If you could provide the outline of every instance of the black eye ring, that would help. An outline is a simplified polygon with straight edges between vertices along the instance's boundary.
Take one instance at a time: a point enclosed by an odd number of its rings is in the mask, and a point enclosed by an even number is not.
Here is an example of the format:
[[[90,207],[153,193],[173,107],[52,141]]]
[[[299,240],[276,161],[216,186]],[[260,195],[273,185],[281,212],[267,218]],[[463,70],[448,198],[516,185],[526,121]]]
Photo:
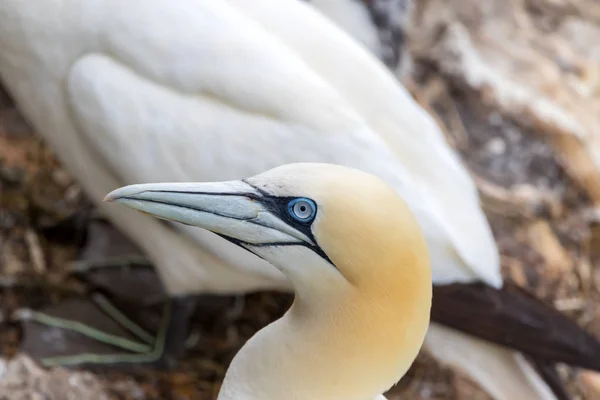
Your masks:
[[[291,200],[288,204],[288,212],[291,217],[295,220],[302,223],[310,223],[315,217],[317,208],[315,203],[313,200],[306,198],[298,198]]]

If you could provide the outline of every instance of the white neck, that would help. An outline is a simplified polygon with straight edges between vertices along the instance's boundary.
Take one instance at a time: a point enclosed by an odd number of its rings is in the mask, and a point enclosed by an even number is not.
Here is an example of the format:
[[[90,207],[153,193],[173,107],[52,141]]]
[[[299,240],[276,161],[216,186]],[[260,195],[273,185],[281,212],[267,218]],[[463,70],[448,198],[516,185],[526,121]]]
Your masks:
[[[325,306],[316,312],[296,301],[290,310],[281,318],[260,331],[246,343],[233,360],[225,378],[218,400],[303,400],[310,399],[371,400],[392,386],[405,372],[405,363],[395,350],[387,348],[385,337],[396,337],[402,343],[402,333],[392,325],[390,330],[378,323],[382,315],[376,315],[372,320],[369,316],[378,313],[376,307],[368,306],[355,309]]]
[[[339,375],[337,361],[327,359],[321,350],[327,343],[323,340],[333,335],[323,335],[316,323],[310,323],[311,330],[295,316],[295,310],[291,309],[286,315],[263,329],[250,339],[235,357],[226,375],[218,400],[241,400],[310,399],[333,398],[347,400],[354,399],[354,397],[344,397],[347,391],[345,379],[336,385],[336,379]],[[314,368],[304,368],[304,365],[312,365]],[[366,400],[362,398],[356,400]]]

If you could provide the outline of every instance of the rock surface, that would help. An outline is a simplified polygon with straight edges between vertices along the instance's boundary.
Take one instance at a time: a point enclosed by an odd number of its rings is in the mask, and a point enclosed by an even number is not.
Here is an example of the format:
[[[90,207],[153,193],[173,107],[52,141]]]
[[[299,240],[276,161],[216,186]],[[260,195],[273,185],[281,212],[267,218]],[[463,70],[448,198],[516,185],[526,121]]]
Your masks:
[[[104,390],[103,386],[95,376],[88,372],[74,372],[59,368],[55,368],[48,370],[43,369],[26,355],[19,355],[9,361],[0,358],[0,400],[80,400],[84,399],[105,400],[111,399]]]

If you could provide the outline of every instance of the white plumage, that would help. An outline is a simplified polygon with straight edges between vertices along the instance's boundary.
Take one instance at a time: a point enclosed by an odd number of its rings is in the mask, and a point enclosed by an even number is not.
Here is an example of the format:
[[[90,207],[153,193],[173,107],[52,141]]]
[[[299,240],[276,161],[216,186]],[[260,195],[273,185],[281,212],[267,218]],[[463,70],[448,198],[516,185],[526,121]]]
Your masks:
[[[222,181],[252,175],[281,164],[303,161],[328,162],[357,167],[380,176],[405,198],[421,224],[429,246],[435,283],[482,281],[494,287],[502,286],[498,253],[488,224],[481,210],[475,186],[432,118],[420,108],[382,63],[325,18],[300,1],[263,0],[243,1],[180,0],[174,3],[163,0],[48,0],[32,6],[19,0],[5,0],[0,3],[0,76],[23,112],[46,139],[83,188],[116,225],[142,247],[155,265],[169,293],[234,293],[270,288],[289,289],[289,283],[270,265],[210,233],[191,227],[167,226],[131,210],[101,205],[102,196],[116,187],[134,183],[166,181]],[[433,324],[426,345],[444,361],[469,371],[498,399],[516,397],[533,399],[535,390],[525,380],[509,383],[521,375],[511,353]],[[502,354],[507,380],[501,389],[492,381],[503,374],[485,370],[497,354]],[[476,350],[482,359],[463,357]],[[539,398],[551,398],[545,385]]]

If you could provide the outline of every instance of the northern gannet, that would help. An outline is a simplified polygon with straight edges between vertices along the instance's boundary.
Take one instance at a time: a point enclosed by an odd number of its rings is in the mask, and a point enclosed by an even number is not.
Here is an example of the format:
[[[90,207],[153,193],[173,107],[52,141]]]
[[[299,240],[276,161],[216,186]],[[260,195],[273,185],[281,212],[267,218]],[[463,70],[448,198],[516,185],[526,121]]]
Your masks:
[[[130,185],[107,194],[106,200],[119,203],[161,218],[206,229],[271,263],[291,280],[295,294],[294,303],[284,316],[261,330],[244,345],[233,359],[220,389],[218,400],[310,400],[329,399],[350,400],[385,399],[382,395],[404,375],[418,354],[429,324],[432,292],[431,272],[427,247],[416,220],[397,192],[375,176],[353,169],[330,164],[288,164],[240,181],[201,183],[163,183]]]
[[[434,121],[370,52],[310,6],[296,0],[227,0],[178,0],[177,4],[164,0],[46,0],[33,7],[21,0],[0,1],[0,77],[20,108],[87,193],[115,225],[135,241],[154,264],[169,294],[175,299],[194,293],[241,293],[263,289],[292,290],[288,280],[276,269],[223,239],[197,228],[168,225],[127,209],[102,205],[104,194],[126,184],[163,181],[224,181],[253,175],[281,164],[296,162],[326,162],[355,167],[379,176],[405,199],[418,220],[428,244],[434,283],[434,317],[453,327],[487,335],[486,339],[514,347],[530,355],[597,369],[600,358],[597,343],[569,320],[562,320],[537,303],[520,302],[521,309],[507,308],[496,245],[479,203],[476,187]],[[515,353],[432,323],[425,346],[437,358],[468,373],[497,399],[544,398],[523,374]],[[468,296],[496,296],[498,301],[460,303],[456,310],[445,306],[455,296],[447,290],[450,284]],[[164,358],[132,356],[119,359],[125,362],[168,361],[180,351],[171,347],[185,342],[181,337],[168,341]],[[179,312],[172,325],[185,326],[186,313]],[[514,321],[518,324],[497,324],[498,318]],[[476,330],[484,322],[495,329]]]

